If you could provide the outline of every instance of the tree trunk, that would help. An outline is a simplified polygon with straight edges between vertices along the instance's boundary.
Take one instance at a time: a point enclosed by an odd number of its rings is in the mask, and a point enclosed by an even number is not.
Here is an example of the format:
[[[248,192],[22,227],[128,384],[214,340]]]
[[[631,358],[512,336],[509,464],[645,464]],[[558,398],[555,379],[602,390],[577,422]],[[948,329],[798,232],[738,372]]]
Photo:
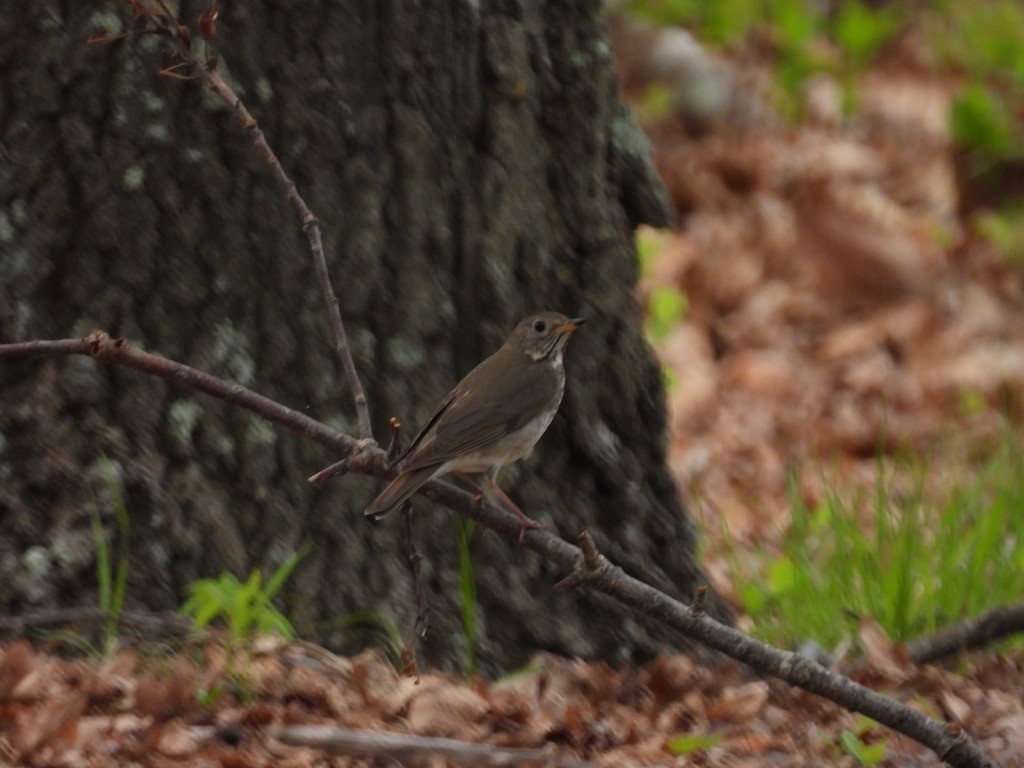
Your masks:
[[[695,562],[695,536],[665,465],[665,401],[658,362],[642,337],[634,292],[638,269],[631,232],[638,223],[664,224],[669,216],[643,137],[617,96],[600,2],[583,0],[484,2],[331,2],[313,4],[237,3],[222,9],[217,46],[221,72],[242,96],[323,226],[328,264],[370,403],[377,439],[387,439],[387,418],[399,416],[407,440],[457,379],[499,345],[521,314],[548,308],[592,319],[568,348],[568,385],[560,413],[532,457],[502,472],[502,485],[524,510],[570,537],[586,526],[613,561],[684,599],[705,580]],[[158,39],[140,36],[89,46],[89,35],[122,29],[120,20],[87,4],[50,2],[19,3],[0,17],[0,341],[81,336],[97,328],[248,387],[354,434],[357,428],[301,228],[227,107],[195,84],[156,75],[172,64]],[[76,359],[2,364],[0,376],[0,606],[6,611],[96,600],[91,514],[115,536],[113,495],[120,488],[130,520],[129,606],[176,608],[194,579],[261,566],[266,574],[305,541],[314,545],[283,593],[283,606],[303,634],[343,649],[367,639],[348,634],[356,617],[391,618],[407,634],[415,610],[399,516],[373,525],[360,514],[380,483],[348,475],[317,490],[305,479],[335,457],[242,411],[140,375]],[[536,557],[478,530],[469,545],[477,587],[478,656],[488,670],[517,666],[538,649],[615,660],[653,653],[674,640],[601,597],[553,593],[554,572]],[[457,667],[468,654],[460,610],[458,520],[420,498],[415,511],[433,619],[423,650],[432,663]],[[105,479],[104,456],[118,469],[114,483]]]

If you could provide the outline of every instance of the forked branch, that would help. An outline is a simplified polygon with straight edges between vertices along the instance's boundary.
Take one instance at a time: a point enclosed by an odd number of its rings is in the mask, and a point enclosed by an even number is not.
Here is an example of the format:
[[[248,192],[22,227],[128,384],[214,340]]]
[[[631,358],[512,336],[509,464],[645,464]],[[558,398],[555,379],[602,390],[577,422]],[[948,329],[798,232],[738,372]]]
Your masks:
[[[927,746],[948,764],[962,768],[979,768],[990,765],[975,742],[967,734],[892,700],[801,656],[771,647],[707,616],[699,607],[689,606],[626,574],[600,553],[587,531],[580,532],[578,548],[547,531],[534,529],[523,532],[519,520],[509,511],[491,502],[479,503],[471,494],[436,479],[422,486],[419,493],[543,556],[569,575],[559,583],[561,588],[584,587],[609,595],[619,602],[670,627],[685,636],[741,662],[762,673],[772,675],[868,717]],[[30,342],[0,345],[0,359],[22,359],[35,356],[89,355],[102,362],[146,372],[243,407],[341,454],[349,471],[378,476],[394,476],[386,452],[371,441],[355,439],[247,389],[160,356],[140,351],[124,341],[96,331],[86,339]]]
[[[156,35],[168,41],[176,61],[175,65],[162,70],[162,74],[180,79],[201,81],[230,107],[253,145],[269,166],[273,177],[296,212],[312,253],[317,281],[327,308],[329,323],[336,342],[335,349],[353,396],[361,439],[373,438],[367,399],[352,356],[349,340],[340,315],[338,299],[332,287],[325,259],[319,222],[300,194],[267,141],[256,119],[235,92],[216,70],[216,58],[200,57],[194,48],[192,30],[179,22],[164,0],[156,0],[154,7],[144,0],[125,0],[133,15],[134,33]],[[216,11],[206,11],[199,15],[198,25],[202,36],[209,42],[215,34]],[[125,35],[101,35],[92,38],[92,42],[104,42],[119,38]]]

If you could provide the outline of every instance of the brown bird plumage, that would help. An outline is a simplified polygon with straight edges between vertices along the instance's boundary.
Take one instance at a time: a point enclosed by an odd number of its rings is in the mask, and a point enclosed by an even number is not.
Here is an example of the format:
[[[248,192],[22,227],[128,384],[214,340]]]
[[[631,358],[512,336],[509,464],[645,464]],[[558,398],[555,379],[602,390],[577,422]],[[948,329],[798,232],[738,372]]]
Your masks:
[[[571,319],[556,312],[541,312],[523,319],[500,349],[473,369],[441,402],[423,428],[399,459],[404,461],[400,473],[367,508],[365,515],[379,519],[400,505],[430,479],[451,472],[485,472],[488,485],[510,505],[512,510],[526,519],[494,482],[501,467],[528,455],[553,418],[562,398],[565,380],[562,358],[569,335],[585,322],[584,318]]]

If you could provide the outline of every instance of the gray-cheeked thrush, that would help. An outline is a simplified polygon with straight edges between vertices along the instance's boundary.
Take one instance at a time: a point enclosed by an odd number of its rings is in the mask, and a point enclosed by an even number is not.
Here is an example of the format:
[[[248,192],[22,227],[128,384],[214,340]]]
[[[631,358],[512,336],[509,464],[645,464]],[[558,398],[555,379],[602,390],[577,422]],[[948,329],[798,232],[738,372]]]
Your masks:
[[[521,520],[525,529],[539,527],[538,523],[525,516],[496,483],[497,472],[504,466],[527,456],[550,424],[562,399],[565,382],[563,354],[570,335],[585,322],[585,318],[572,319],[555,312],[541,312],[522,319],[503,346],[466,375],[441,402],[423,428],[395,463],[403,462],[400,472],[366,509],[365,515],[379,519],[406,501],[426,482],[443,474],[485,472],[485,482]]]

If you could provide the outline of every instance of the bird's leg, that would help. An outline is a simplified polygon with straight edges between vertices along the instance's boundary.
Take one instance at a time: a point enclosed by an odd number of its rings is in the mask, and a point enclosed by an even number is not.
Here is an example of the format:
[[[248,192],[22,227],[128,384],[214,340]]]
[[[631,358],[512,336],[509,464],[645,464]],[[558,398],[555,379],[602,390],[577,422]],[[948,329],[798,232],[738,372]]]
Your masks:
[[[485,485],[495,494],[508,510],[513,512],[519,519],[521,524],[520,534],[518,538],[520,544],[526,531],[532,529],[548,529],[548,526],[533,519],[527,516],[496,483],[496,472],[492,470],[487,472],[484,479]]]
[[[453,474],[469,487],[476,495],[474,501],[479,504],[483,499],[485,495],[483,490],[478,483],[476,483],[468,473],[461,471],[455,471]]]

